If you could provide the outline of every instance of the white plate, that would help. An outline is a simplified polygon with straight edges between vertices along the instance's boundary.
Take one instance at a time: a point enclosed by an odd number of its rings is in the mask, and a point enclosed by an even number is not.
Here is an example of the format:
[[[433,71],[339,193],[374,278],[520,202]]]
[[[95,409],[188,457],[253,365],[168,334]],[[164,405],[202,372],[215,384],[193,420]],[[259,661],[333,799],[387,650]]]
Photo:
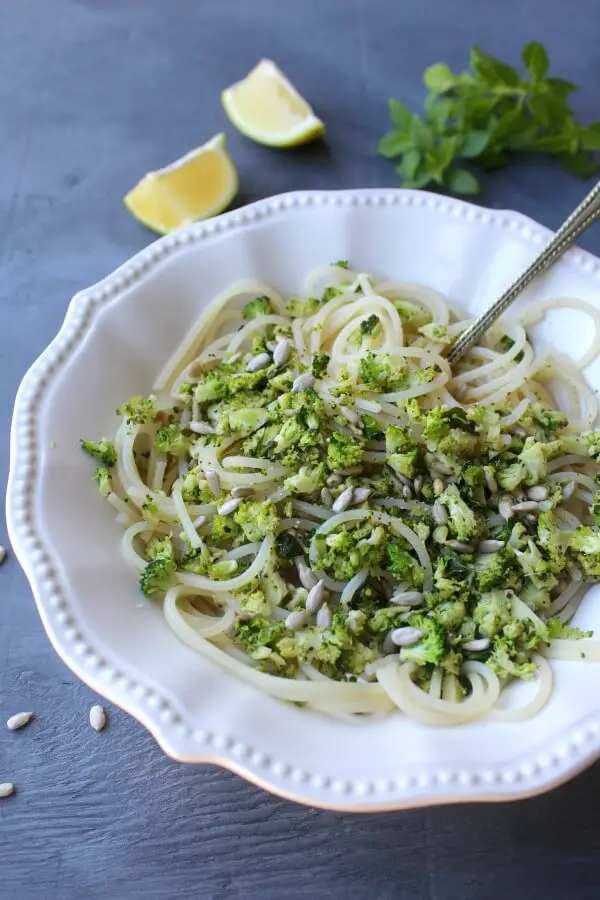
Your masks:
[[[397,715],[372,724],[346,724],[284,704],[255,691],[180,644],[164,623],[161,612],[139,595],[136,576],[121,559],[118,546],[121,535],[111,510],[98,498],[89,463],[78,447],[79,436],[96,437],[114,430],[116,406],[132,394],[147,392],[155,375],[207,301],[236,279],[256,275],[288,293],[300,289],[305,275],[315,265],[343,258],[358,267],[392,278],[427,283],[474,312],[488,304],[537,252],[549,233],[520,214],[490,211],[425,192],[367,191],[285,194],[182,230],[155,243],[103,281],[74,297],[60,333],[24,378],[17,396],[11,438],[11,470],[7,502],[9,527],[14,548],[28,576],[48,635],[60,656],[86,683],[144,723],[167,753],[178,760],[216,762],[277,793],[312,805],[351,810],[378,810],[456,801],[501,800],[537,793],[564,780],[596,758],[600,744],[597,664],[554,663],[557,684],[549,705],[535,719],[519,725],[485,721],[452,729],[426,728]],[[598,304],[600,261],[576,249],[529,291],[529,297],[572,295]],[[571,311],[543,327],[543,339],[578,357],[590,338],[585,317]],[[590,591],[583,608],[582,623],[600,626],[596,597]],[[589,379],[600,387],[599,362],[588,369]]]

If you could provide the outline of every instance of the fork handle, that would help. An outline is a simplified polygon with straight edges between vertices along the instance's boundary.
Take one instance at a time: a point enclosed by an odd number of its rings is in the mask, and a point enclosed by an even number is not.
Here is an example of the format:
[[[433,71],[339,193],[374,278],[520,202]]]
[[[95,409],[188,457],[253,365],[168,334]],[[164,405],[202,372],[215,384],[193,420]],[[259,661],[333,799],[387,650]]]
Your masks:
[[[600,215],[600,180],[579,205],[571,214],[548,243],[525,270],[487,310],[478,317],[453,345],[447,357],[449,364],[453,365],[469,350],[512,303],[516,298],[535,278],[553,265],[572,245],[577,239]]]

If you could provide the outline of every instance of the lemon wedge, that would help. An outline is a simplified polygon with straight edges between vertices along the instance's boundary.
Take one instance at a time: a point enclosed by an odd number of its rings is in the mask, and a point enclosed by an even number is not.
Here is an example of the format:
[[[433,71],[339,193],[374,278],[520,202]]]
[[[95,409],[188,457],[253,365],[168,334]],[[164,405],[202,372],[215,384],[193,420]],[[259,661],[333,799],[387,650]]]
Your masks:
[[[323,134],[325,127],[323,122],[315,116],[312,109],[272,60],[262,59],[246,78],[225,90],[221,95],[224,108],[229,119],[244,135],[260,143],[274,147],[293,147],[307,142]]]
[[[238,187],[238,173],[228,153],[224,134],[220,133],[201,147],[196,148],[166,167],[146,174],[124,199],[125,204],[135,218],[154,231],[164,234],[184,225],[213,216],[223,211],[235,197]]]

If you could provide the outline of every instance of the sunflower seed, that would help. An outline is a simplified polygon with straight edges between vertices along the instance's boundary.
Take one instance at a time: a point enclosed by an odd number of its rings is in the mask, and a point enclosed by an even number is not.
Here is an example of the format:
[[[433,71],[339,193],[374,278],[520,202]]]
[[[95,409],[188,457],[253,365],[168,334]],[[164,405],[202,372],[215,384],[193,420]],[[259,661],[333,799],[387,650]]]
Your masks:
[[[304,627],[306,620],[306,616],[304,612],[300,611],[296,611],[288,614],[284,621],[285,627],[292,631],[297,631]]]
[[[216,497],[220,496],[222,492],[221,484],[219,475],[216,471],[208,468],[205,472],[205,477],[208,484],[210,490],[212,494]]]
[[[504,548],[505,546],[505,542],[500,540],[488,539],[489,540],[484,540],[479,543],[477,549],[478,553],[487,554],[494,553]]]
[[[338,474],[344,476],[353,476],[362,474],[363,469],[362,465],[354,465],[342,470],[338,470]]]
[[[411,626],[404,626],[394,629],[390,634],[391,641],[394,645],[400,647],[408,646],[417,642],[425,634],[420,630]]]
[[[317,583],[317,579],[316,577],[304,560],[303,557],[299,556],[295,560],[296,565],[300,582],[304,588],[310,591]]]
[[[543,501],[547,499],[548,495],[548,489],[543,485],[538,485],[528,489],[527,494],[528,499],[532,501]]]
[[[339,513],[345,511],[352,501],[354,490],[352,487],[348,487],[337,497],[332,506],[333,513]]]
[[[458,553],[473,553],[475,548],[471,545],[454,539],[445,540],[444,544],[451,549]]]
[[[311,613],[316,613],[324,602],[324,584],[323,580],[319,580],[314,587],[310,589],[309,593],[306,599],[306,604],[305,604],[307,612]]]
[[[273,362],[278,366],[284,365],[288,358],[290,353],[291,347],[290,340],[283,338],[276,346],[273,352]]]
[[[237,352],[233,354],[227,359],[227,364],[234,364],[239,361],[242,357],[242,353],[241,352]]]
[[[390,603],[400,606],[420,606],[423,601],[423,593],[416,591],[405,591],[393,595],[390,599]]]
[[[525,429],[518,425],[514,425],[509,429],[510,433],[518,437],[526,437],[527,433]]]
[[[343,479],[340,475],[334,473],[329,476],[326,481],[327,488],[334,488],[340,485]]]
[[[237,497],[232,499],[228,500],[219,507],[217,511],[219,515],[226,516],[236,511],[242,502],[242,498]]]
[[[498,489],[498,485],[495,477],[492,471],[488,467],[484,467],[484,476],[487,487],[491,494],[497,493]]]
[[[231,494],[233,498],[247,498],[253,496],[254,492],[253,488],[249,486],[237,486],[232,489]]]
[[[201,515],[194,520],[192,524],[195,529],[198,529],[205,524],[207,518],[205,515]]]
[[[15,787],[13,783],[8,782],[6,783],[0,783],[0,798],[4,798],[12,795],[15,791]]]
[[[196,422],[194,421],[189,423],[188,428],[193,432],[200,435],[211,435],[215,433],[215,428],[209,424],[204,422]]]
[[[580,567],[573,563],[570,567],[570,572],[574,581],[581,581],[583,577],[583,573]]]
[[[305,372],[298,376],[297,376],[292,385],[292,392],[299,392],[311,388],[315,382],[314,378],[310,372]]]
[[[466,642],[461,645],[461,649],[466,652],[479,652],[487,650],[491,645],[491,640],[488,638],[481,638],[479,639],[474,639]]]
[[[92,728],[99,732],[106,726],[106,715],[102,706],[98,705],[94,705],[90,710],[89,715],[89,721]]]
[[[322,488],[320,495],[321,502],[327,507],[331,507],[333,501],[333,497],[330,490],[327,488]]]
[[[356,424],[359,420],[358,415],[352,410],[346,406],[340,406],[340,412],[348,422],[352,424]]]
[[[575,491],[576,487],[576,482],[572,481],[564,487],[562,491],[564,500],[569,500],[573,495]]]
[[[502,497],[498,503],[498,511],[501,516],[507,521],[511,518],[513,509],[511,501],[508,497]]]
[[[331,626],[332,622],[332,613],[327,603],[323,603],[323,604],[317,613],[316,619],[316,623],[317,627],[322,628],[327,628]]]
[[[416,494],[420,493],[423,484],[423,480],[422,476],[417,476],[414,480],[413,484],[415,493]]]
[[[12,731],[17,730],[27,725],[32,718],[34,714],[33,712],[21,712],[10,717],[6,723],[8,729]]]
[[[411,487],[404,485],[402,489],[402,495],[405,500],[411,500],[413,495]]]
[[[433,490],[436,497],[438,497],[444,492],[445,488],[445,484],[442,478],[436,477],[433,481]]]
[[[448,521],[448,514],[446,509],[444,505],[443,505],[438,498],[433,505],[433,515],[435,522],[439,525],[445,525]]]
[[[446,463],[438,459],[434,459],[431,464],[431,469],[443,475],[450,476],[454,474],[452,468]]]
[[[412,490],[413,482],[407,477],[400,473],[397,472],[396,479],[400,481],[402,485],[407,487]]]
[[[448,535],[448,528],[445,526],[437,526],[432,533],[433,541],[439,544],[443,544],[446,542]]]
[[[531,513],[539,511],[540,507],[538,502],[531,500],[529,500],[513,504],[512,509],[513,513]]]
[[[246,371],[251,372],[255,372],[265,368],[271,363],[271,359],[268,353],[264,352],[252,358],[246,365]]]
[[[352,504],[359,504],[365,502],[369,497],[371,493],[371,489],[366,487],[360,487],[353,490]]]

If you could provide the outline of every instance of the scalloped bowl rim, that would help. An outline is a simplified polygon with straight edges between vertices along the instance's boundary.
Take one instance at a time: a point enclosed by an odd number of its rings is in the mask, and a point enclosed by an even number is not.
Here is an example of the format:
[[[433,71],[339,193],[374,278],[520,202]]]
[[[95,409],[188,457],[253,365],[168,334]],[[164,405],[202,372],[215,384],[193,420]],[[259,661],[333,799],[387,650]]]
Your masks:
[[[424,206],[440,214],[466,218],[469,222],[510,229],[529,243],[540,246],[551,232],[519,212],[490,210],[462,201],[423,192],[398,189],[368,189],[364,190],[292,192],[265,199],[207,221],[190,225],[151,244],[97,283],[77,293],[71,301],[58,334],[28,370],[18,389],[11,428],[9,477],[6,504],[8,528],[12,546],[28,578],[45,629],[54,648],[69,668],[88,686],[135,717],[150,731],[166,755],[183,762],[219,764],[273,793],[308,805],[343,811],[380,811],[450,803],[512,800],[541,793],[569,779],[600,756],[600,713],[598,709],[555,737],[553,744],[494,766],[430,767],[382,783],[375,778],[343,784],[319,773],[300,770],[264,751],[242,743],[227,733],[202,730],[187,724],[165,696],[126,675],[110,662],[110,653],[96,654],[93,635],[83,635],[70,609],[57,567],[37,527],[34,500],[39,468],[39,431],[37,413],[56,372],[66,366],[73,351],[94,326],[94,313],[165,259],[185,247],[277,214],[314,206]],[[583,250],[572,249],[562,262],[600,280],[600,260]]]

